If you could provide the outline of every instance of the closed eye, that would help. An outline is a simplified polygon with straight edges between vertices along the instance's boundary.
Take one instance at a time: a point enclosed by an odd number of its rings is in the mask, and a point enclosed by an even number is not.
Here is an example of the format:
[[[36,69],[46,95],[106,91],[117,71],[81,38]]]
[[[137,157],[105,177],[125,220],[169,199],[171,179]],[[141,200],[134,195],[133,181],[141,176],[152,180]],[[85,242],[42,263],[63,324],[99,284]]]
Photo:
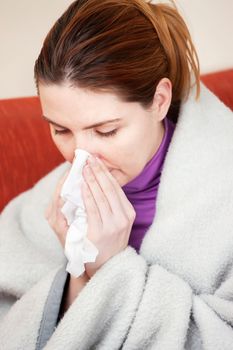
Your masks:
[[[53,131],[54,129],[54,134],[57,135],[66,134],[70,131],[67,129],[63,129],[59,130],[54,128]]]
[[[114,136],[117,132],[119,130],[115,129],[113,130],[108,132],[102,133],[104,132],[96,131],[96,133],[101,137],[107,137]]]
[[[96,130],[95,132],[96,132],[98,136],[103,137],[109,137],[114,136],[117,132],[119,130],[115,129],[113,130],[112,130],[108,132],[101,132]],[[67,134],[71,131],[67,129],[55,129],[54,127],[53,131],[54,129],[54,134],[57,135],[62,135]]]

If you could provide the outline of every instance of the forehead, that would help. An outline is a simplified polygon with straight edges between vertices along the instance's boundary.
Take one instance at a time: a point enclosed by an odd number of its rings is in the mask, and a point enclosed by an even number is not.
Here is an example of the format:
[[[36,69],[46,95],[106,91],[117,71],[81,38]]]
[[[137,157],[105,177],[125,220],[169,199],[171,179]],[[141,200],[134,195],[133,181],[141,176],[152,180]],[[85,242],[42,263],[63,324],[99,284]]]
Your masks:
[[[39,93],[43,114],[47,117],[62,125],[67,124],[79,123],[83,126],[90,123],[97,123],[110,118],[115,118],[128,119],[132,117],[136,118],[138,114],[142,113],[143,109],[139,103],[125,102],[116,94],[108,92],[94,92],[94,91],[78,87],[73,87],[64,84],[62,85],[53,84],[51,85],[39,84]]]
[[[122,109],[122,107],[126,108],[127,104],[121,100],[117,95],[112,93],[94,92],[93,91],[77,87],[71,87],[67,85],[57,85],[39,85],[39,95],[44,115],[49,114],[50,117],[65,116],[72,116],[74,115],[85,116],[85,118],[96,118],[101,115],[101,116],[105,117],[111,113],[115,113]]]

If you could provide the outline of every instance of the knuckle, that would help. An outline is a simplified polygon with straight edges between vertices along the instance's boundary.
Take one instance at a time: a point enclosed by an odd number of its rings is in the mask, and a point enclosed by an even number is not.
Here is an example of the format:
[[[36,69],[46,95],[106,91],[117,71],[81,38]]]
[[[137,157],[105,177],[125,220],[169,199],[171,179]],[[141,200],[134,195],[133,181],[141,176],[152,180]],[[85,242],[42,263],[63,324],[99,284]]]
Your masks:
[[[88,181],[90,184],[94,184],[95,182],[95,176],[94,178],[93,174],[89,174],[88,177]]]
[[[54,221],[51,219],[49,219],[48,222],[50,227],[55,231],[56,231],[56,229]]]
[[[125,218],[122,222],[122,230],[124,230],[124,231],[128,229],[129,223],[130,222],[126,219]]]
[[[115,191],[113,187],[109,184],[108,183],[105,187],[106,194],[107,193],[110,195],[114,194],[114,190]]]
[[[61,208],[64,204],[64,200],[59,196],[57,203],[58,207]]]
[[[136,213],[134,209],[132,209],[129,214],[130,221],[134,221],[136,217]]]
[[[113,231],[118,233],[116,234],[120,233],[118,232],[123,233],[128,229],[129,223],[128,219],[124,216],[123,216],[119,218],[118,219],[115,223],[114,228],[116,229]]]
[[[107,204],[107,200],[102,196],[101,195],[98,201],[101,206],[106,206]]]

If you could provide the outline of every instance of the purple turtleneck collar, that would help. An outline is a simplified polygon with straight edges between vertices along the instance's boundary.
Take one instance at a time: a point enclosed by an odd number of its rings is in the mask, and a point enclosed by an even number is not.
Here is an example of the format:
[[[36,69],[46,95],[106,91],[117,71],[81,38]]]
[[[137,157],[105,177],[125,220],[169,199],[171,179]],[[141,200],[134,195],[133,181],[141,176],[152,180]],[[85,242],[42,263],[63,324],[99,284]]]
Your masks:
[[[152,158],[146,165],[140,174],[134,179],[122,187],[123,190],[136,211],[136,218],[133,224],[129,240],[129,245],[133,247],[138,251],[139,251],[142,241],[149,227],[152,223],[156,212],[156,201],[159,184],[163,165],[170,142],[175,128],[175,126],[169,119],[165,118],[164,123],[165,130],[163,138],[158,150]]]

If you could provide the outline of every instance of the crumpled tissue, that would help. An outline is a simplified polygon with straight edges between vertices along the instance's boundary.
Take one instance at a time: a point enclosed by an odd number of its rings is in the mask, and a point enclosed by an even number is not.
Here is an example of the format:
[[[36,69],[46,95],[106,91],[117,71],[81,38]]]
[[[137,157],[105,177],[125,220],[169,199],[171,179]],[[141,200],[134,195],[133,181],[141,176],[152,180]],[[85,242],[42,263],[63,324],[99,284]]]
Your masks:
[[[83,274],[85,270],[84,264],[90,262],[95,262],[96,258],[98,254],[98,250],[91,241],[86,238],[88,226],[87,221],[87,216],[81,192],[81,183],[83,182],[82,171],[87,159],[91,155],[84,150],[76,149],[75,152],[75,157],[70,171],[61,189],[61,196],[65,202],[61,210],[67,221],[69,227],[67,233],[65,245],[65,255],[68,261],[66,271],[76,278]]]

